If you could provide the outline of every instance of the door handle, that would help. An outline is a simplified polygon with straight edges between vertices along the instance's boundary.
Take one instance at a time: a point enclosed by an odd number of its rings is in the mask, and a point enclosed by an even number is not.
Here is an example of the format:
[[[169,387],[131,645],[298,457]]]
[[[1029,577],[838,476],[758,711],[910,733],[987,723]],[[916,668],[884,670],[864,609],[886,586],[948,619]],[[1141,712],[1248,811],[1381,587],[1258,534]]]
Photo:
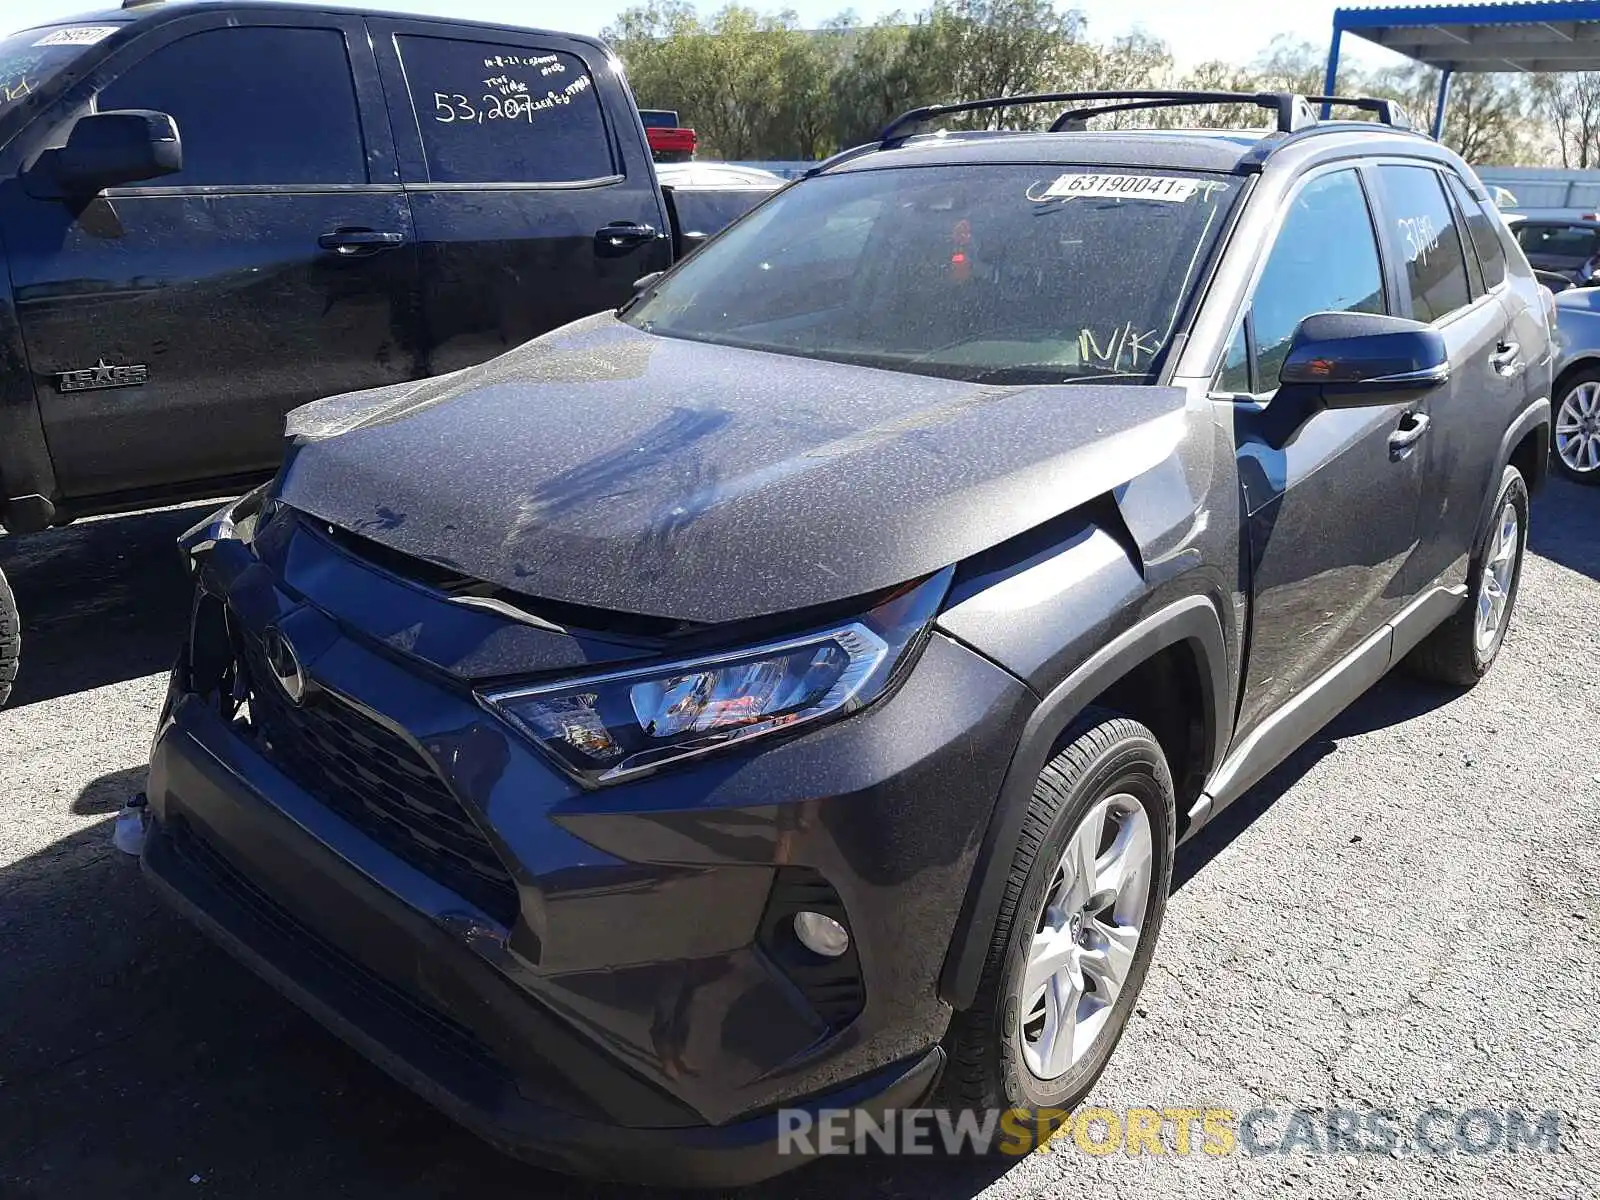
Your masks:
[[[332,251],[341,256],[352,257],[372,254],[400,246],[405,240],[403,233],[382,231],[363,228],[341,228],[318,236],[318,244],[322,249]]]
[[[615,252],[630,249],[656,238],[656,230],[651,224],[620,221],[609,223],[595,233],[596,248],[606,251]]]
[[[1519,343],[1502,340],[1489,360],[1492,367],[1496,373],[1504,377],[1513,377],[1523,369],[1524,364],[1521,358],[1521,349]]]
[[[1419,412],[1408,412],[1402,419],[1400,425],[1388,440],[1392,458],[1402,458],[1421,438],[1429,428],[1430,420],[1427,415]]]

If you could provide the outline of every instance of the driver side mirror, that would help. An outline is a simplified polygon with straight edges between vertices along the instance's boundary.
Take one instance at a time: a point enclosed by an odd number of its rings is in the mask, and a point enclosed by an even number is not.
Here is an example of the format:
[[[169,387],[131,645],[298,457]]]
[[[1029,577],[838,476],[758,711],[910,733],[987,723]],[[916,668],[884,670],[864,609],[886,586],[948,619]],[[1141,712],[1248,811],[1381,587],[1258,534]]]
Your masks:
[[[124,110],[84,115],[73,125],[63,148],[52,152],[50,168],[57,185],[66,196],[91,196],[106,188],[152,179],[174,173],[182,169],[182,146],[176,123],[169,114],[148,110]]]
[[[1328,407],[1355,407],[1393,403],[1397,394],[1431,389],[1446,383],[1450,377],[1449,351],[1441,334],[1430,326],[1411,320],[1380,314],[1352,313],[1318,313],[1305,318],[1298,327],[1279,374],[1279,384],[1318,387]]]

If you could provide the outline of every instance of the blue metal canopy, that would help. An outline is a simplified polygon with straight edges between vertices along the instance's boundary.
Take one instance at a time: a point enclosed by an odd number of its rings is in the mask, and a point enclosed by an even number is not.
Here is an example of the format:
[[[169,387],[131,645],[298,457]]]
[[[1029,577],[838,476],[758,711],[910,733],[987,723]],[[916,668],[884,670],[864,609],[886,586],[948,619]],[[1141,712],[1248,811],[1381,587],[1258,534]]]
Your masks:
[[[1433,131],[1436,138],[1441,133],[1451,77],[1458,72],[1551,72],[1600,70],[1600,0],[1532,0],[1526,2],[1420,5],[1378,8],[1342,8],[1335,11],[1327,71],[1326,94],[1336,94],[1336,79],[1342,36],[1348,32],[1441,71],[1441,84]]]

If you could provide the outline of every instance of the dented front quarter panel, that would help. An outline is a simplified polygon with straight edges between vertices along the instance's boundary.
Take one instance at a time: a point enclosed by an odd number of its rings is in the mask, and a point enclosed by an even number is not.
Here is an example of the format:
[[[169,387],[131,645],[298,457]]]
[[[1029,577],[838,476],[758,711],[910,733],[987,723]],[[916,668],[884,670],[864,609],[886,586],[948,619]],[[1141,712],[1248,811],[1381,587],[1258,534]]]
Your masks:
[[[1239,550],[1237,493],[1229,438],[1201,384],[1183,388],[1184,406],[1147,435],[1146,456],[1120,462],[1139,469],[1054,522],[971,564],[939,619],[940,627],[991,657],[1044,695],[1100,647],[1153,612],[1189,595],[1202,595],[1215,607],[1228,644],[1228,678],[1237,678],[1245,608]]]

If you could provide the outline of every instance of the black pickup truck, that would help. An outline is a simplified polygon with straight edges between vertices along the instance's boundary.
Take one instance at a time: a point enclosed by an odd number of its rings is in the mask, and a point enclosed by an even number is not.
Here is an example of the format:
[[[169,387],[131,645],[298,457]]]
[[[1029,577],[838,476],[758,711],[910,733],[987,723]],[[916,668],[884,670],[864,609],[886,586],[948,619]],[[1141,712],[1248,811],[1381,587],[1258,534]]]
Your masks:
[[[638,112],[616,57],[596,39],[500,26],[281,3],[166,3],[131,0],[125,7],[0,37],[0,522],[14,535],[92,515],[233,492],[270,475],[280,459],[284,413],[325,395],[419,379],[472,365],[577,318],[621,304],[640,277],[659,270],[728,218],[730,191],[720,188],[698,212],[696,190],[662,190]],[[0,578],[0,703],[16,673],[18,615]],[[753,206],[769,189],[751,187],[733,211]]]

